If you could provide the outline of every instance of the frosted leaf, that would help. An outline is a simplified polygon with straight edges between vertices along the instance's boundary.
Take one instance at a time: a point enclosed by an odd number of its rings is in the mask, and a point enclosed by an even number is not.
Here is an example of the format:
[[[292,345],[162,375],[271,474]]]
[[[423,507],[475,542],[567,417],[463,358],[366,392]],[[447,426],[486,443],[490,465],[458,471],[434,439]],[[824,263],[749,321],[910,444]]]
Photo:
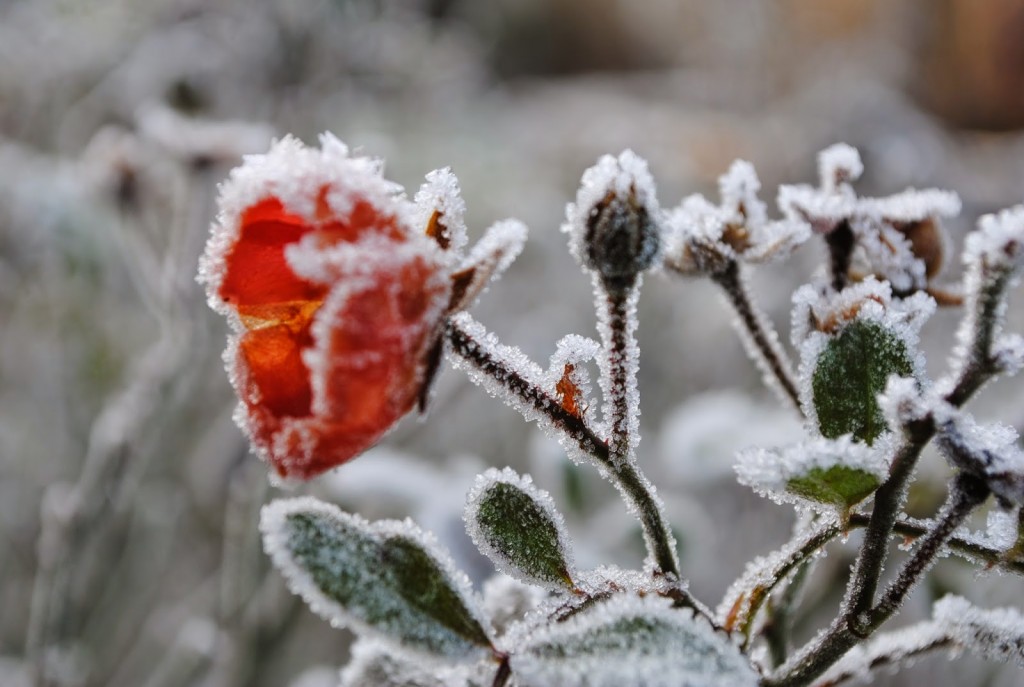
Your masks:
[[[715,205],[699,195],[691,195],[667,215],[665,238],[665,265],[682,274],[714,274],[722,272],[733,261],[761,263],[784,257],[810,237],[810,226],[802,220],[792,218],[774,222],[768,220],[765,204],[756,197],[761,185],[750,162],[739,160],[733,163],[728,172],[718,179],[722,205]]]
[[[985,610],[975,606],[962,597],[949,595],[936,602],[933,611],[933,619],[960,645],[988,659],[1014,663],[1024,667],[1024,615],[1018,609],[1008,608]]]
[[[608,289],[629,284],[642,272],[654,264],[660,251],[662,214],[657,201],[655,186],[645,161],[629,149],[617,156],[605,155],[584,172],[575,202],[567,205],[566,218],[561,230],[569,235],[570,250],[581,265],[601,276]]]
[[[1024,451],[1019,446],[1017,433],[1013,428],[995,423],[983,425],[977,423],[970,414],[962,413],[947,420],[940,428],[938,443],[946,457],[953,466],[984,479],[1003,507],[1007,508],[1024,504]]]
[[[672,609],[669,601],[655,597],[643,598],[621,595],[576,614],[562,623],[548,625],[538,630],[512,655],[511,664],[520,687],[583,687],[619,687],[623,685],[644,685],[648,687],[752,687],[758,683],[758,676],[747,660],[729,640],[713,631],[709,624],[694,617],[690,611]]]
[[[942,623],[926,621],[893,631],[878,634],[865,643],[855,646],[818,679],[814,684],[834,685],[847,680],[871,682],[875,673],[881,668],[895,669],[911,666],[918,656],[940,648],[948,648],[956,653],[957,647]]]
[[[778,503],[794,503],[811,506],[820,510],[822,506],[837,509],[841,515],[849,511],[851,507],[871,494],[885,480],[889,467],[884,454],[846,436],[835,439],[816,438],[784,449],[753,448],[741,451],[736,468],[739,482]]]
[[[961,212],[962,204],[958,195],[954,192],[936,189],[906,189],[905,191],[881,198],[861,198],[858,207],[858,215],[884,221],[893,224],[903,224],[923,221],[932,218],[954,218]]]
[[[922,292],[904,299],[893,299],[890,285],[870,277],[837,293],[830,289],[806,285],[793,294],[793,342],[800,351],[801,361],[799,372],[801,399],[805,412],[825,436],[833,437],[852,432],[870,443],[885,429],[885,421],[877,400],[890,374],[921,379],[924,375],[924,360],[918,349],[920,327],[935,310],[935,300]]]
[[[521,622],[526,615],[539,607],[548,595],[544,590],[535,586],[526,584],[511,576],[499,573],[486,580],[483,586],[483,609],[499,637],[505,634],[513,623]]]
[[[485,619],[477,608],[466,576],[456,571],[447,554],[439,549],[433,539],[410,522],[384,521],[372,523],[311,497],[273,501],[262,509],[260,526],[266,551],[284,575],[292,591],[302,597],[312,610],[335,626],[347,626],[361,634],[376,635],[389,643],[450,661],[475,661],[492,650]]]
[[[988,546],[1003,551],[1010,549],[1017,544],[1019,536],[1019,513],[1000,509],[991,509],[987,516],[986,527],[983,539]]]
[[[449,310],[454,311],[466,309],[472,305],[479,296],[493,281],[497,280],[519,255],[524,247],[528,233],[527,227],[519,221],[510,219],[495,223],[473,247],[469,254],[451,276],[453,283],[453,292]]]
[[[954,411],[941,395],[936,393],[934,387],[922,391],[918,382],[910,377],[890,376],[883,393],[878,396],[878,403],[887,424],[894,429],[930,417],[938,423],[945,422]]]
[[[498,470],[493,468],[480,475],[468,496],[464,517],[469,535],[478,548],[503,572],[520,580],[556,591],[572,591],[576,586],[573,577],[570,545],[564,521],[549,494],[536,488],[528,475],[520,476],[509,468]]]
[[[431,171],[426,176],[426,180],[414,197],[415,209],[413,226],[419,228],[437,241],[439,246],[453,256],[461,256],[468,242],[468,238],[465,217],[466,208],[458,180],[449,167]]]
[[[390,646],[375,639],[360,638],[352,645],[350,661],[341,672],[339,687],[457,687],[467,685],[465,669],[460,666],[448,666],[433,664],[425,664],[400,653],[396,654]]]

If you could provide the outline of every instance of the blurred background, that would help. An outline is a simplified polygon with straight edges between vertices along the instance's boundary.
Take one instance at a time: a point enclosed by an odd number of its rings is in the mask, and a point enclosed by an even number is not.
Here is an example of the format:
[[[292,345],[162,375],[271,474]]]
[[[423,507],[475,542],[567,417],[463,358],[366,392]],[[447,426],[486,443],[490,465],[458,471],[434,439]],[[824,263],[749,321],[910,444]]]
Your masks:
[[[816,152],[837,140],[859,147],[866,165],[860,191],[873,195],[929,185],[959,191],[964,215],[947,225],[951,256],[979,215],[1024,200],[1024,2],[1017,0],[717,0],[257,0],[0,0],[0,686],[334,686],[351,637],[319,620],[289,595],[259,549],[258,507],[276,493],[230,418],[234,400],[221,364],[226,325],[208,310],[193,274],[214,210],[217,183],[244,153],[264,151],[273,136],[291,132],[309,142],[328,129],[360,151],[388,159],[388,175],[414,191],[427,171],[449,164],[462,181],[472,233],[511,215],[532,227],[525,254],[475,311],[476,317],[543,365],[564,333],[595,335],[589,282],[572,262],[558,228],[583,172],[600,154],[630,147],[649,160],[665,207],[692,192],[715,193],[716,179],[736,157],[755,163],[771,207],[778,183],[816,182]],[[798,421],[763,388],[731,328],[731,315],[710,284],[653,276],[641,300],[642,464],[667,502],[694,592],[713,607],[747,560],[780,546],[793,526],[790,511],[759,499],[734,483],[732,452],[748,444],[781,445],[801,435]],[[530,471],[566,512],[582,565],[639,565],[640,532],[612,492],[589,471],[575,467],[516,414],[448,370],[426,422],[408,418],[370,454],[303,489],[373,517],[412,517],[436,533],[479,585],[491,570],[461,530],[462,503],[475,473],[494,464]],[[1019,602],[1021,583],[950,560],[940,565],[897,623],[926,615],[931,600],[952,589],[986,606]],[[1019,668],[935,657],[876,685],[1020,685]],[[820,265],[824,250],[812,241],[784,268],[764,268],[754,276],[756,296],[788,340],[789,293]],[[803,639],[834,614],[853,548],[836,547],[819,567],[797,628]],[[981,416],[1024,427],[1024,393],[1011,382],[988,388],[976,405]],[[929,371],[941,375],[959,313],[942,310],[924,330]],[[944,497],[945,467],[934,454],[926,460],[910,509],[927,517]],[[959,276],[955,256],[943,275],[952,284]],[[1010,320],[1024,330],[1020,298]]]

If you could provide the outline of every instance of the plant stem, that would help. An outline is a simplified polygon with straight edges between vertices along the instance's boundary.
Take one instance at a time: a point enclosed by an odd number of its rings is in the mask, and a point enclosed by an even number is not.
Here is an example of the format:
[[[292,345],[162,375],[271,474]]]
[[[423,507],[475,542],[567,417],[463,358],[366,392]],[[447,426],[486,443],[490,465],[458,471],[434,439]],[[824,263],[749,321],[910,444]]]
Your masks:
[[[765,375],[766,380],[774,380],[775,384],[770,384],[786,401],[790,403],[803,415],[799,392],[788,356],[779,343],[779,338],[773,326],[754,304],[750,296],[742,266],[735,260],[731,260],[725,269],[711,275],[712,280],[720,286],[737,314],[740,332],[748,352]]]
[[[658,574],[679,577],[679,571],[670,530],[660,503],[654,495],[646,479],[635,465],[613,460],[607,443],[599,437],[582,417],[569,412],[539,384],[527,378],[516,369],[516,365],[507,359],[494,346],[485,346],[462,323],[469,316],[463,315],[459,320],[448,319],[445,334],[453,353],[488,380],[514,396],[523,407],[534,413],[539,413],[544,420],[606,470],[611,480],[634,509],[641,523],[651,558]]]
[[[855,245],[855,238],[848,219],[844,219],[825,236],[826,243],[830,254],[830,271],[832,278],[832,288],[838,292],[843,290],[849,281],[849,270],[852,256]]]
[[[972,511],[988,497],[989,491],[984,481],[970,474],[961,472],[954,479],[946,502],[934,528],[918,541],[917,547],[902,567],[895,580],[890,584],[877,605],[857,615],[852,609],[837,618],[823,636],[807,650],[782,667],[777,675],[770,676],[762,681],[762,687],[799,687],[809,684],[858,643],[869,636],[895,613],[929,567],[941,548]]]

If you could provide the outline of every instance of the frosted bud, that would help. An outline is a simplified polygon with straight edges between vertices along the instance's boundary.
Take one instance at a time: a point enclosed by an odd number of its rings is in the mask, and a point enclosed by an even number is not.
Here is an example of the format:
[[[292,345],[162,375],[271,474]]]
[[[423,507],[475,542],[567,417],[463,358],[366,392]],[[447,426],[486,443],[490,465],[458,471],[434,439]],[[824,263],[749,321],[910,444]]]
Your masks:
[[[598,274],[607,290],[618,292],[629,288],[640,274],[654,264],[660,252],[660,211],[655,198],[654,186],[645,162],[629,150],[617,157],[605,156],[584,174],[576,203],[568,206],[565,230],[570,233],[572,250],[583,265]]]

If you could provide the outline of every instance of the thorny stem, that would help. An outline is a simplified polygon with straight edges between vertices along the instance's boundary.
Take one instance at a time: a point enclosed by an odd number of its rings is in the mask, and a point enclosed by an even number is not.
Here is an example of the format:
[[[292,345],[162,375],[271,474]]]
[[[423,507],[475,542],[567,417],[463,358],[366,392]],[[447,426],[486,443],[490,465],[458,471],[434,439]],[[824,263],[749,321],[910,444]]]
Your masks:
[[[715,273],[710,276],[723,290],[737,314],[748,344],[747,348],[761,369],[774,377],[781,395],[796,408],[799,413],[803,414],[798,390],[789,358],[779,344],[778,336],[772,326],[754,305],[747,288],[746,282],[739,262],[732,259],[724,270]]]
[[[640,520],[657,573],[680,577],[679,571],[669,527],[660,505],[650,490],[646,480],[633,463],[613,460],[607,443],[596,434],[584,419],[567,411],[552,395],[517,372],[509,362],[493,355],[476,341],[474,336],[456,322],[448,320],[445,333],[453,353],[513,394],[522,402],[543,414],[547,421],[606,470],[617,487],[634,507]],[[700,607],[695,600],[690,599],[692,608]]]
[[[960,375],[956,385],[946,396],[946,400],[951,404],[958,407],[964,403],[999,370],[992,354],[992,346],[1000,322],[999,311],[1009,282],[1010,272],[1004,271],[985,281],[973,305],[976,310],[970,315],[973,319],[973,331],[970,345],[964,353]]]
[[[802,655],[796,657],[779,671],[780,675],[766,677],[761,683],[763,687],[797,687],[808,684],[820,675],[858,643],[868,637],[897,611],[907,596],[930,566],[935,556],[968,515],[987,498],[990,492],[983,480],[967,473],[959,473],[951,485],[949,496],[935,527],[919,540],[916,548],[887,589],[878,604],[858,615],[848,613],[837,618],[818,642]]]

